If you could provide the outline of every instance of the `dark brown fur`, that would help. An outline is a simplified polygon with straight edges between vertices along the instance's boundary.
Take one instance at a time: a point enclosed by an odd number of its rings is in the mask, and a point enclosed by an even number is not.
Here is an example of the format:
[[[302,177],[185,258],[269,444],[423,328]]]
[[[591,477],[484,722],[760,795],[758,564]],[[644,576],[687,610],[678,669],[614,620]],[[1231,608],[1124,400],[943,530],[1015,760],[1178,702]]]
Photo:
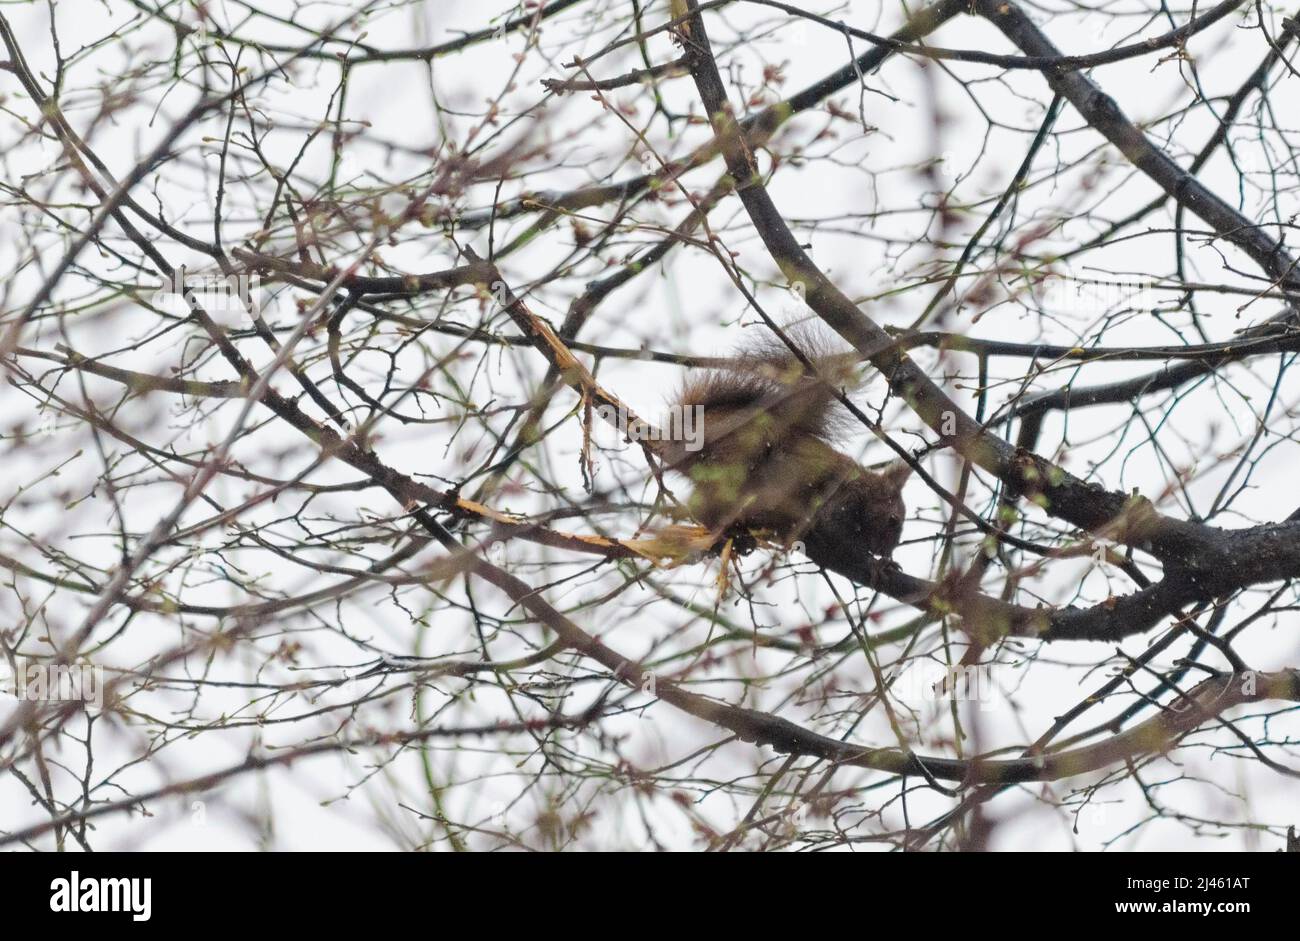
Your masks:
[[[809,558],[844,560],[866,551],[887,558],[899,542],[906,511],[900,492],[908,468],[877,474],[832,447],[838,423],[834,388],[845,384],[845,359],[800,333],[795,339],[801,349],[810,350],[815,371],[806,370],[783,346],[752,346],[737,357],[737,369],[714,371],[688,381],[676,399],[677,406],[702,409],[703,436],[701,449],[689,453],[680,442],[670,442],[664,453],[670,468],[689,477],[694,485],[688,506],[700,522],[719,532],[735,527],[768,531],[785,544],[802,542]]]

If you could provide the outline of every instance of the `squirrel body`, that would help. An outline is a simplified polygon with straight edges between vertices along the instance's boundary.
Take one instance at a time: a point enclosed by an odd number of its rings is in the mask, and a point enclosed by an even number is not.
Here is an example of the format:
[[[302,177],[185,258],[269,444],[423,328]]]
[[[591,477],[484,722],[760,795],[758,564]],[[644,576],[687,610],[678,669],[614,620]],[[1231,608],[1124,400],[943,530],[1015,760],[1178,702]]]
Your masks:
[[[811,369],[797,361],[784,346],[752,343],[736,357],[734,369],[712,371],[687,382],[676,397],[676,407],[693,410],[702,434],[693,451],[674,441],[663,452],[668,468],[690,478],[694,489],[686,505],[698,520],[717,533],[732,528],[767,530],[785,544],[800,543],[813,561],[851,559],[865,551],[888,558],[900,540],[906,509],[900,493],[909,467],[880,473],[868,469],[833,447],[839,428],[835,389],[845,377],[849,357],[829,353],[814,339],[799,333],[796,345],[811,350]]]

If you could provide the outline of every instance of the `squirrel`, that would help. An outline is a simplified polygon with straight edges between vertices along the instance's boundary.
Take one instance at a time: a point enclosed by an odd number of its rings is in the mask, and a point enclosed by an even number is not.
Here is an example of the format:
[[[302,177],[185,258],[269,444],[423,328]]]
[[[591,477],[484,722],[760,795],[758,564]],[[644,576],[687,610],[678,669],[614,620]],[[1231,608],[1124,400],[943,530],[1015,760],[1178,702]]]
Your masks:
[[[911,467],[902,462],[881,472],[871,471],[835,448],[847,417],[837,409],[836,387],[852,384],[856,357],[830,351],[824,341],[804,330],[795,330],[793,340],[812,368],[803,364],[776,338],[746,343],[736,354],[731,368],[713,370],[687,380],[674,398],[673,407],[702,427],[702,433],[686,443],[675,436],[661,452],[667,469],[689,478],[694,489],[686,505],[694,517],[717,534],[740,530],[765,530],[785,545],[800,544],[804,554],[817,563],[851,561],[865,551],[888,559],[899,542],[907,510],[900,493]]]

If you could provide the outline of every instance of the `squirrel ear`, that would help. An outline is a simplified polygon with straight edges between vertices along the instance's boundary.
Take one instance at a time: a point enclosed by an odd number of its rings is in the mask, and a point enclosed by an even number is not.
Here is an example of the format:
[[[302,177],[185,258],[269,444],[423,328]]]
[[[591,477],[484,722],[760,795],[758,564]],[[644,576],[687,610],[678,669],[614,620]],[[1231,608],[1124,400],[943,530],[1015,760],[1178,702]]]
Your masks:
[[[889,463],[880,470],[880,474],[888,480],[896,489],[901,490],[912,471],[912,466],[900,460]]]

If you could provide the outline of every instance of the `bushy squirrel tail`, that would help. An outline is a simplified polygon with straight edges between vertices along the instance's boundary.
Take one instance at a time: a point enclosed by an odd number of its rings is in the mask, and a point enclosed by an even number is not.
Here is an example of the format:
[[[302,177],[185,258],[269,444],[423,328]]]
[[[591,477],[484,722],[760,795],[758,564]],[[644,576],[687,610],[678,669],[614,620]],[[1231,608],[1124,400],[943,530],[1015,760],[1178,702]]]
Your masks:
[[[767,329],[746,339],[726,368],[714,369],[688,378],[676,395],[672,405],[695,415],[704,432],[702,446],[694,453],[679,446],[666,448],[665,459],[671,468],[684,472],[700,461],[750,463],[793,439],[811,437],[830,444],[841,437],[849,421],[837,400],[839,391],[854,388],[858,383],[858,355],[815,327],[799,325],[782,328],[803,358],[802,362],[780,338]]]

